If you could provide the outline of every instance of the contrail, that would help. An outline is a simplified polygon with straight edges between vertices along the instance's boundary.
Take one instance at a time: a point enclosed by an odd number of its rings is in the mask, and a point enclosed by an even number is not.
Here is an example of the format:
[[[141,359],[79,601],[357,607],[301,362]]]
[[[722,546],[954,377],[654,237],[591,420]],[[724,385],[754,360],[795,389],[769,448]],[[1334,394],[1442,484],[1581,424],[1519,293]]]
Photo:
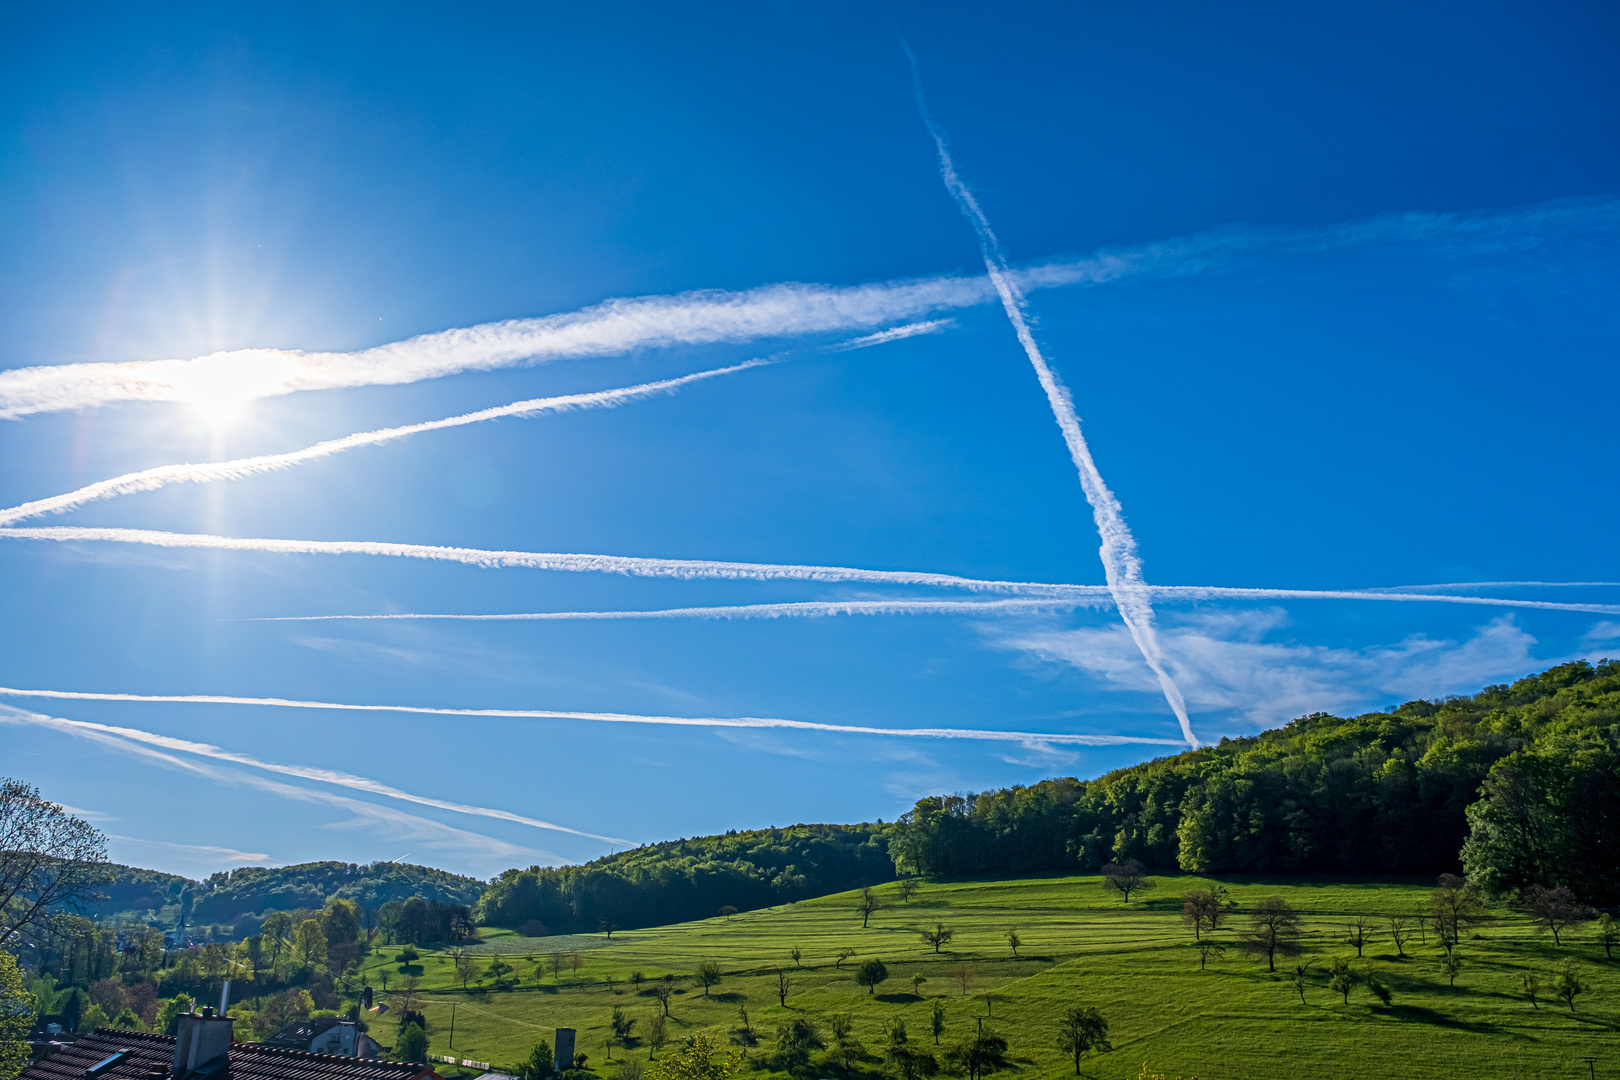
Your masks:
[[[727,343],[870,329],[939,312],[972,308],[994,300],[998,292],[989,279],[946,276],[843,287],[789,282],[738,292],[711,290],[664,296],[613,299],[574,312],[453,329],[348,353],[255,348],[181,359],[47,365],[0,371],[0,419],[128,401],[248,400],[303,391],[407,383],[454,374],[575,358],[618,355],[640,348]],[[1620,200],[1566,200],[1487,215],[1392,213],[1369,219],[1304,229],[1233,227],[1131,247],[1104,249],[1087,256],[1058,258],[1004,273],[1016,291],[1099,286],[1125,280],[1198,274],[1251,254],[1310,252],[1370,243],[1423,244],[1426,251],[1457,257],[1535,247],[1554,237],[1586,238],[1620,229]]]
[[[956,728],[887,728],[756,717],[711,718],[548,710],[456,709],[415,706],[339,703],[290,699],[215,695],[148,695],[24,689],[0,687],[0,696],[76,700],[192,704],[219,704],[287,708],[399,713],[478,718],[554,719],[612,723],[739,729],[783,729],[907,738],[966,740],[1092,746],[1135,745],[1179,745],[1181,741],[1131,736],[1055,734]],[[502,812],[438,802],[400,793],[393,796],[436,806],[537,824],[531,820],[512,817]],[[122,734],[127,730],[73,721],[62,722]],[[280,771],[293,769],[242,759],[239,763]],[[326,778],[328,770],[305,770],[291,775],[322,774],[311,779]],[[162,736],[148,736],[144,741],[167,746]],[[562,828],[541,822],[537,827]],[[378,793],[394,792],[379,785]],[[352,776],[352,781],[375,782]],[[234,755],[221,760],[238,760]]]
[[[1125,521],[1118,500],[1104,482],[1081,431],[1079,419],[1068,390],[1052,370],[1031,334],[1024,313],[1025,299],[988,220],[973,195],[957,173],[943,134],[928,111],[916,58],[907,47],[917,105],[937,149],[943,182],[976,234],[987,273],[1022,346],[1037,375],[1074,462],[1101,539],[1100,556],[1119,613],[1178,720],[1186,742],[1195,749],[1199,744],[1192,730],[1184,696],[1168,672],[1156,632],[1151,597],[1143,579],[1134,538]]]
[[[506,417],[523,417],[582,409],[610,408],[661,394],[673,393],[688,384],[766,365],[774,361],[761,359],[669,379],[617,389],[526,400],[438,420],[352,434],[297,450],[210,463],[164,465],[103,480],[63,494],[0,509],[0,525],[76,508],[92,501],[153,490],[175,483],[206,483],[243,478],[288,468],[353,449],[425,432],[474,424]]]
[[[360,554],[437,560],[489,568],[522,568],[569,572],[615,573],[634,577],[733,580],[798,580],[824,582],[862,582],[1033,594],[1048,592],[1070,595],[1107,591],[1103,586],[1044,585],[1040,583],[985,580],[938,573],[872,570],[840,567],[491,550],[369,541],[333,541],[245,538],[121,528],[51,526],[0,528],[0,537],[58,541],[95,541],[138,544],[170,548],[194,548],[296,554]]]
[[[444,561],[486,568],[516,568],[685,580],[731,580],[837,582],[934,587],[1050,598],[1034,606],[1061,607],[1056,601],[1071,600],[1076,607],[1118,602],[1112,586],[1106,586],[981,579],[932,572],[872,570],[846,567],[491,550],[371,541],[332,541],[243,538],[119,528],[56,526],[0,528],[0,538],[69,542],[82,541],[128,543],[170,548],[193,548],[291,554],[373,555]],[[1398,593],[1379,590],[1313,590],[1206,586],[1142,585],[1150,597],[1171,600],[1230,599],[1271,600],[1305,599],[1440,603],[1620,615],[1620,605],[1568,603],[1414,592]],[[793,605],[743,605],[764,614],[773,607],[791,615]],[[858,614],[860,602],[818,602]],[[910,601],[887,602],[924,610]],[[648,617],[631,611],[622,617]]]
[[[624,840],[597,835],[506,811],[436,799],[403,791],[375,780],[334,770],[281,764],[263,761],[209,744],[166,736],[138,729],[47,716],[7,706],[0,706],[0,722],[7,720],[82,733],[99,733],[168,751],[184,753],[270,772],[334,785],[406,802],[464,814],[507,821],[535,828],[560,832],[610,843],[628,843]],[[56,694],[7,690],[7,696],[72,697],[100,700],[122,700],[115,696]]]
[[[930,614],[999,615],[1113,606],[1105,586],[1053,586],[1049,589],[1075,588],[1093,590],[1081,596],[981,601],[951,601],[926,599],[818,601],[649,609],[502,613],[415,613],[327,614],[244,618],[244,622],[270,622],[432,620],[457,621],[548,621],[666,619],[762,619],[881,615],[926,615]],[[1373,590],[1312,590],[1150,585],[1148,590],[1157,600],[1241,599],[1264,600],[1297,599],[1437,603],[1620,615],[1620,604],[1585,604],[1424,593],[1396,593]]]

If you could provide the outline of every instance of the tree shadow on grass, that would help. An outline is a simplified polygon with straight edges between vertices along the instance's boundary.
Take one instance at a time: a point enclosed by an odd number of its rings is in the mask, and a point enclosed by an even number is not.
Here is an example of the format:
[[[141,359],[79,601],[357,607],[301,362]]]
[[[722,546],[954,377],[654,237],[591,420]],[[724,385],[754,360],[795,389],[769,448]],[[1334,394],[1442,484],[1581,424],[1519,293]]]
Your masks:
[[[1397,1005],[1388,1007],[1374,1006],[1371,1010],[1374,1014],[1413,1023],[1423,1023],[1445,1028],[1483,1034],[1509,1034],[1520,1039],[1524,1036],[1508,1032],[1497,1024],[1461,1020],[1422,1006]]]
[[[747,995],[739,992],[721,992],[709,995],[711,1000],[723,1003],[733,1004],[747,1000]]]
[[[877,1001],[894,1004],[910,1004],[923,1000],[922,996],[912,993],[875,994]]]

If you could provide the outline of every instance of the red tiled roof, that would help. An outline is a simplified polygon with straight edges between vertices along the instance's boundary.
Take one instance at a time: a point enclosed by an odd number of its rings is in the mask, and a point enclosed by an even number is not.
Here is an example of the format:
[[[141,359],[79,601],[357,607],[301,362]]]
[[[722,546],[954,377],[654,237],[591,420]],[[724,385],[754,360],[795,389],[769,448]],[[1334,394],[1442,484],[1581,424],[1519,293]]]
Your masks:
[[[122,1050],[128,1053],[110,1069],[98,1074],[97,1080],[156,1080],[156,1076],[168,1077],[173,1060],[175,1037],[101,1027],[50,1056],[23,1069],[16,1080],[83,1080],[85,1070]],[[429,1065],[339,1056],[246,1043],[231,1044],[228,1071],[216,1075],[215,1080],[441,1080]]]

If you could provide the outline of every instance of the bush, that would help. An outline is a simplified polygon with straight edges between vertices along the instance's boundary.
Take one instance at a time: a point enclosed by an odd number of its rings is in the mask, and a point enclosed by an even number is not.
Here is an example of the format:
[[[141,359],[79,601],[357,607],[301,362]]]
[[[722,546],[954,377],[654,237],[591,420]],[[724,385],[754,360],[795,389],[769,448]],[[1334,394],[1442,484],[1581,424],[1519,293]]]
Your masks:
[[[538,919],[532,919],[523,923],[517,930],[518,934],[525,937],[535,938],[548,936],[549,930],[545,923]]]
[[[401,1032],[396,1052],[399,1059],[408,1062],[425,1063],[429,1044],[428,1036],[419,1024],[412,1022]]]

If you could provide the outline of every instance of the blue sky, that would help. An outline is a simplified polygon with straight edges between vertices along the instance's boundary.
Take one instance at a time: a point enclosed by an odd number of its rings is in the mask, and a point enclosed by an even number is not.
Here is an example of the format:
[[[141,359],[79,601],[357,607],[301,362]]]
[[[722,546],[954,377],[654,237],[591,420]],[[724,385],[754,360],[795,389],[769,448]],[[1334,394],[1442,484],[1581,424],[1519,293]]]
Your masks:
[[[0,436],[0,501],[10,508],[142,469],[294,451],[328,439],[534,399],[636,386],[763,358],[774,362],[628,401],[427,431],[234,480],[177,483],[4,522],[5,529],[98,529],[938,573],[997,582],[1103,586],[1098,531],[1048,401],[996,295],[913,100],[901,36],[916,53],[931,109],[1023,288],[1035,342],[1072,394],[1090,451],[1133,532],[1147,585],[1348,592],[1445,583],[1617,581],[1613,425],[1620,274],[1620,20],[1604,4],[1364,5],[1338,13],[1281,5],[772,5],[705,6],[161,6],[17,15],[0,66]],[[120,861],[196,874],[240,864],[400,857],[487,877],[508,866],[591,858],[624,843],[797,821],[892,820],[921,795],[1096,773],[1177,749],[1182,730],[1105,589],[1045,607],[941,608],[939,602],[1064,599],[1054,590],[699,571],[576,572],[383,555],[157,546],[147,533],[0,534],[4,687],[108,695],[205,695],[460,710],[621,714],[630,721],[23,696],[0,697],[0,768],[99,821]],[[1200,740],[1256,731],[1310,711],[1354,712],[1478,688],[1572,658],[1620,655],[1620,587],[1458,585],[1445,593],[1584,609],[1294,596],[1150,594],[1160,651]],[[823,602],[928,601],[904,613],[494,621],[265,619],[329,615],[617,612]],[[636,718],[792,720],[799,728],[638,723]],[[837,727],[959,729],[973,738],[843,732]]]

